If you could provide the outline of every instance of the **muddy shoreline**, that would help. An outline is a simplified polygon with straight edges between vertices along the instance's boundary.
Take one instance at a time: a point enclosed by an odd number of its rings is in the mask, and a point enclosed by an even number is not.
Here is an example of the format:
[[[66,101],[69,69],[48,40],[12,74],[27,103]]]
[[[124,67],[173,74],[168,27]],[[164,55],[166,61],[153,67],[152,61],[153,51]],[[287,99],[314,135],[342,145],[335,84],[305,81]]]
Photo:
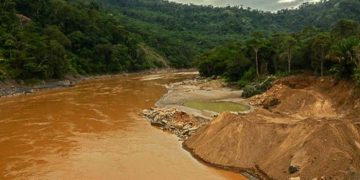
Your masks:
[[[0,81],[0,97],[9,97],[13,96],[24,95],[40,91],[61,88],[67,88],[75,86],[79,83],[83,81],[95,79],[100,79],[117,77],[122,76],[128,76],[134,74],[144,75],[149,74],[169,73],[172,72],[196,72],[196,69],[156,69],[152,70],[148,70],[139,72],[128,73],[110,74],[87,76],[78,75],[72,76],[74,75],[66,76],[64,79],[60,80],[53,79],[49,80],[39,80],[39,82],[33,83],[26,83],[22,80],[8,80]]]
[[[15,97],[1,98],[0,103],[0,113],[1,117],[0,126],[0,177],[7,179],[56,179],[60,176],[64,179],[77,179],[81,178],[90,179],[238,179],[244,180],[245,178],[239,174],[210,167],[196,161],[189,153],[182,149],[181,144],[174,135],[170,135],[150,126],[145,120],[138,115],[142,109],[152,107],[159,98],[166,92],[165,85],[172,82],[180,81],[194,77],[196,73],[169,73],[139,75],[135,74],[110,78],[105,77],[96,80],[82,81],[72,88],[40,91],[32,94]]]
[[[239,100],[241,95],[240,91],[234,94],[222,84],[213,80],[186,81],[167,86],[169,90],[156,104],[158,108],[153,109],[145,116],[152,124],[163,130],[176,134],[183,143],[183,148],[191,153],[194,158],[211,166],[246,174],[260,179],[360,179],[360,120],[358,114],[360,107],[360,99],[358,90],[352,82],[343,81],[339,82],[330,77],[318,77],[308,74],[300,74],[279,79],[273,83],[273,87],[266,92],[246,100],[236,101],[251,104],[251,111],[241,113],[231,112],[218,114],[203,112],[183,106],[182,99],[225,100]],[[184,121],[181,117],[167,117],[166,121],[162,122],[163,118],[157,114],[166,114],[166,108],[172,108],[172,112],[180,113],[189,120]],[[182,132],[188,132],[183,126],[193,128],[191,132],[184,137]],[[198,123],[198,118],[207,119],[193,127],[194,121]],[[178,123],[182,125],[173,130],[172,125]]]
[[[75,85],[80,81],[83,79],[81,78],[78,79],[64,80],[57,81],[59,80],[44,81],[35,84],[29,85],[24,85],[23,83],[19,83],[14,81],[10,81],[0,82],[0,97],[5,97],[16,96],[20,95],[33,93],[39,91],[51,89],[62,88],[66,88],[71,87]]]
[[[207,161],[200,156],[195,153],[191,148],[186,145],[186,143],[183,143],[182,145],[183,149],[184,149],[189,152],[192,156],[193,157],[199,161],[209,166],[230,171],[237,173],[239,173],[244,176],[250,180],[265,179],[273,179],[270,177],[263,171],[256,166],[255,168],[251,169],[238,167],[232,166],[227,166],[219,164],[214,163]]]
[[[231,102],[243,104],[249,108],[248,110],[235,112],[230,112],[234,114],[245,114],[255,110],[241,97],[243,91],[239,90],[228,89],[226,85],[222,80],[218,80],[196,77],[196,78],[167,85],[168,92],[159,100],[156,103],[154,108],[146,109],[141,114],[149,121],[151,125],[158,127],[162,130],[171,132],[179,137],[181,141],[184,141],[197,131],[196,130],[210,123],[213,118],[217,117],[220,113],[208,110],[197,109],[185,106],[184,103],[189,100],[207,101],[214,102]]]
[[[222,165],[210,162],[205,160],[199,156],[189,147],[184,142],[199,130],[210,123],[214,118],[218,117],[221,113],[195,109],[184,106],[182,102],[188,99],[206,101],[225,101],[239,103],[243,103],[249,106],[249,110],[241,112],[229,112],[236,115],[245,114],[254,111],[254,107],[250,106],[241,96],[243,91],[228,88],[225,82],[219,79],[217,80],[197,77],[193,79],[167,85],[168,92],[156,103],[154,108],[146,109],[141,114],[149,121],[151,125],[161,130],[169,132],[176,135],[182,143],[182,147],[192,155],[197,160],[207,165],[217,168],[239,173],[249,179],[271,179],[259,169],[249,169]]]

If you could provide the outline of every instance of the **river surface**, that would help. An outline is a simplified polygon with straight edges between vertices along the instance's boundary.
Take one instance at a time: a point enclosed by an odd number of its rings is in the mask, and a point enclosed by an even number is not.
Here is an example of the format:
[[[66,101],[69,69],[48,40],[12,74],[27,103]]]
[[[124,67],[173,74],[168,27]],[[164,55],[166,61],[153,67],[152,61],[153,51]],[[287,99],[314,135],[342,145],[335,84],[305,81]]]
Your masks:
[[[155,75],[138,75],[120,76],[90,80],[83,82],[72,88],[66,89],[49,90],[22,96],[5,98],[0,98],[0,179],[122,179],[192,179],[196,180],[207,179],[246,179],[238,174],[209,167],[197,161],[187,152],[181,148],[181,144],[176,137],[150,126],[139,114],[143,109],[151,107],[166,91],[165,84],[189,78],[194,75],[183,73],[168,73]]]

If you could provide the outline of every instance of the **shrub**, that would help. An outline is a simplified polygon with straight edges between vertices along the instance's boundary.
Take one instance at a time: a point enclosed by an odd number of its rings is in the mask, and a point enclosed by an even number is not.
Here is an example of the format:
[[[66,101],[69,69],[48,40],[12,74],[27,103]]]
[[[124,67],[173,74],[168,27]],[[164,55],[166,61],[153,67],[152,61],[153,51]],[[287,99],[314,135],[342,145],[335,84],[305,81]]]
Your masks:
[[[242,88],[249,84],[250,82],[246,80],[242,80],[242,79],[238,81],[237,84],[238,87]]]
[[[274,81],[275,77],[271,76],[267,77],[264,81],[258,81],[251,85],[244,85],[242,97],[247,98],[251,97],[258,94],[262,93],[266,91],[272,87],[272,82]],[[237,83],[245,83],[245,81],[240,81]]]
[[[248,69],[241,78],[241,79],[237,81],[237,85],[241,88],[242,88],[251,83],[256,77],[256,72],[255,68],[251,67],[253,68]]]
[[[358,86],[360,87],[360,68],[357,68],[354,72],[354,73],[353,77]]]
[[[253,85],[246,85],[243,89],[243,91],[242,95],[244,98],[248,98],[260,93],[258,89]]]
[[[248,69],[241,78],[241,80],[246,81],[251,81],[255,79],[257,75],[256,74],[256,69],[253,67],[252,67]]]
[[[274,80],[277,79],[273,76],[268,76],[267,78],[262,81],[262,82],[258,84],[257,88],[258,88],[260,92],[264,92],[271,88]]]

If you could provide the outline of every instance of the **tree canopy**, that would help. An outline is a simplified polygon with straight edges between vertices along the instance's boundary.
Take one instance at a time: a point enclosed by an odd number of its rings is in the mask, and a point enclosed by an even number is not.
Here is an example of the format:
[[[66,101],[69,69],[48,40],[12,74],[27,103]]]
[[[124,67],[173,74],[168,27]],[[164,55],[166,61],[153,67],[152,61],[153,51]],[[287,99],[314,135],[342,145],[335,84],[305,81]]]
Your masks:
[[[291,73],[291,70],[300,71],[312,71],[320,75],[332,75],[338,78],[352,79],[357,80],[360,86],[360,32],[359,28],[348,31],[348,28],[342,28],[345,22],[350,22],[354,24],[350,27],[356,27],[360,24],[347,20],[341,20],[327,31],[323,31],[312,29],[308,29],[295,33],[275,33],[262,38],[257,37],[255,42],[253,37],[249,40],[238,43],[236,46],[229,46],[233,49],[238,49],[237,54],[245,55],[240,58],[233,56],[230,58],[226,56],[218,56],[218,54],[233,54],[228,45],[223,45],[215,48],[199,56],[197,62],[200,72],[205,76],[223,76],[229,80],[234,81],[239,81],[241,85],[245,85],[244,80],[248,81],[255,80],[254,69],[259,69],[260,73],[266,75],[280,73]],[[215,70],[221,63],[230,61],[234,63],[240,61],[239,67],[245,66],[247,68],[239,69],[237,74],[232,73],[233,68],[222,68],[221,71]],[[243,59],[252,59],[254,52],[258,52],[258,61],[241,61]],[[258,42],[261,38],[267,44],[260,47]]]
[[[241,7],[220,7],[188,5],[159,0],[37,0],[32,1],[20,0],[0,0],[0,79],[10,78],[15,79],[38,78],[38,79],[61,78],[68,74],[98,74],[137,71],[146,69],[167,67],[182,68],[192,67],[194,63],[200,65],[200,59],[209,64],[208,69],[214,68],[215,72],[199,69],[205,73],[219,75],[220,69],[226,67],[232,70],[226,74],[240,75],[245,74],[237,70],[246,70],[246,66],[258,75],[308,67],[326,74],[330,70],[340,72],[340,68],[330,68],[330,66],[343,50],[339,50],[359,35],[360,3],[356,0],[330,0],[317,3],[306,3],[294,10],[285,9],[274,13]],[[354,46],[351,51],[354,57],[358,57],[358,47]],[[227,60],[223,62],[216,62],[216,67],[209,67],[217,59]],[[317,35],[320,31],[331,36]],[[251,63],[258,64],[253,69]],[[335,42],[343,45],[335,46]],[[235,64],[242,65],[238,68]],[[310,48],[316,46],[322,48]],[[233,48],[238,45],[238,49]]]

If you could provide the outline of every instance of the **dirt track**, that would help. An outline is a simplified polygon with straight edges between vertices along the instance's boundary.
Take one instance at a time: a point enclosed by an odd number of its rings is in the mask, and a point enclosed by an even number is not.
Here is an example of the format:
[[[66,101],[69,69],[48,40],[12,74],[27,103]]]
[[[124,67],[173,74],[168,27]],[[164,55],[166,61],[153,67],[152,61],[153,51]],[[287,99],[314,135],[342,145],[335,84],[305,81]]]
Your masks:
[[[309,75],[297,75],[278,80],[271,89],[263,94],[249,99],[250,103],[258,108],[254,112],[239,116],[227,113],[223,114],[209,124],[198,131],[184,143],[184,147],[189,150],[197,157],[211,164],[236,170],[252,172],[263,178],[276,179],[287,179],[293,177],[299,177],[303,179],[360,179],[360,119],[359,115],[360,103],[357,90],[352,83],[343,81],[339,82],[329,78],[320,78]]]

